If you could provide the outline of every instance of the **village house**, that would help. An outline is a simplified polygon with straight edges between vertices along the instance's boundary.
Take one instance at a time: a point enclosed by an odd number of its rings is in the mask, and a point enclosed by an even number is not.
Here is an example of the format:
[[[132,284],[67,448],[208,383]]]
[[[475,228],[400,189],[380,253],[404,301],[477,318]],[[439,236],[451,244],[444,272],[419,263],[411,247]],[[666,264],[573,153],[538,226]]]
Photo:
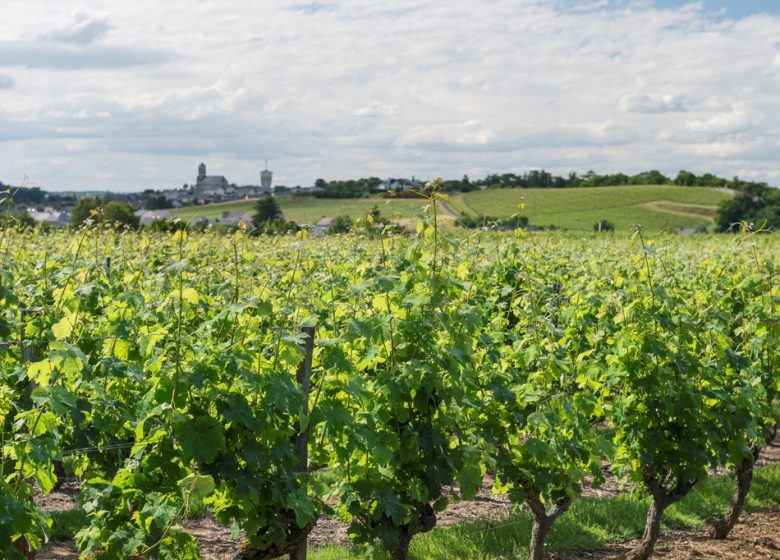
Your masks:
[[[32,208],[28,209],[28,215],[37,223],[46,223],[54,227],[64,227],[70,224],[71,218],[71,213],[63,210],[58,210],[52,207],[48,206],[41,209]]]
[[[164,221],[171,218],[171,213],[167,210],[162,209],[158,210],[139,210],[133,213],[139,218],[139,226],[148,226],[157,221]]]
[[[251,229],[255,228],[252,222],[252,214],[249,212],[235,212],[223,211],[222,216],[214,221],[215,224],[231,227],[237,226],[242,223]]]
[[[390,191],[401,192],[414,189],[421,190],[424,185],[413,177],[412,179],[398,178],[389,178],[378,184],[375,190],[385,192]]]
[[[326,233],[330,228],[335,220],[335,217],[325,217],[321,218],[318,222],[313,225],[311,232],[314,235],[322,235]]]

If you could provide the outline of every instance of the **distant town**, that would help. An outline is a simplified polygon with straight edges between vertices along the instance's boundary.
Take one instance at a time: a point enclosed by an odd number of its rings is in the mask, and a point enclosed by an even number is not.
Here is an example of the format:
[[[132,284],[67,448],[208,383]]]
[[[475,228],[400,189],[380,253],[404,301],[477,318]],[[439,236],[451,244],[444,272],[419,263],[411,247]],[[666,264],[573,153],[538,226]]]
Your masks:
[[[453,197],[441,206],[457,226],[537,229],[562,227],[592,228],[599,232],[612,230],[616,216],[625,222],[621,227],[648,220],[648,210],[660,229],[676,216],[675,229],[683,233],[707,231],[706,225],[714,225],[716,231],[726,231],[738,222],[763,224],[767,228],[780,228],[780,191],[762,182],[723,178],[711,173],[697,174],[682,169],[673,177],[654,169],[632,175],[622,173],[600,174],[591,171],[581,174],[554,175],[542,169],[533,169],[520,173],[489,174],[473,181],[465,174],[462,178],[439,181],[437,188]],[[427,198],[424,183],[416,179],[368,177],[344,180],[316,179],[310,187],[273,185],[273,173],[266,164],[259,172],[259,185],[236,185],[222,175],[209,175],[206,163],[202,161],[194,171],[194,181],[174,189],[149,189],[133,193],[118,193],[103,191],[51,192],[32,185],[12,186],[0,184],[0,198],[6,207],[0,226],[11,223],[18,227],[58,228],[102,221],[131,228],[150,226],[155,229],[170,230],[184,223],[201,228],[215,226],[217,230],[245,227],[259,233],[283,233],[302,228],[320,231],[337,232],[349,228],[356,214],[372,213],[374,219],[380,219],[382,198],[411,199]],[[599,214],[587,214],[587,222],[562,220],[567,213],[555,209],[565,201],[548,191],[620,186],[645,187],[637,190],[626,191],[619,200],[606,193],[602,203],[594,202],[589,194],[581,203],[595,204]],[[406,227],[417,217],[425,201],[396,203],[391,218]],[[712,192],[693,205],[682,189],[648,197],[650,186],[706,187]],[[635,208],[629,223],[615,208]],[[517,210],[526,208],[526,195],[533,213],[520,215]],[[506,189],[506,194],[477,192],[497,189]],[[578,196],[573,192],[565,199],[572,200]],[[337,199],[365,199],[351,202]],[[528,189],[527,195],[517,190]]]
[[[184,207],[254,199],[266,196],[321,196],[325,198],[353,198],[357,192],[401,192],[423,188],[423,183],[415,179],[394,178],[382,179],[374,177],[359,180],[328,182],[319,178],[310,187],[273,185],[273,171],[269,170],[266,163],[265,168],[259,172],[260,185],[236,185],[222,175],[208,175],[206,163],[199,163],[194,183],[184,183],[181,188],[156,190],[148,189],[139,192],[119,193],[108,191],[68,191],[61,193],[43,191],[38,187],[22,187],[23,193],[14,196],[15,202],[25,207],[28,215],[34,222],[56,227],[64,227],[72,224],[72,208],[82,197],[94,197],[127,204],[133,208],[141,226],[147,226],[157,221],[166,220],[172,217],[170,210]],[[251,214],[244,212],[233,212],[225,211],[220,219],[198,217],[190,222],[194,224],[212,223],[218,225],[232,227],[241,222],[251,224]],[[335,187],[339,192],[329,191],[329,187]],[[9,188],[0,182],[0,187]]]

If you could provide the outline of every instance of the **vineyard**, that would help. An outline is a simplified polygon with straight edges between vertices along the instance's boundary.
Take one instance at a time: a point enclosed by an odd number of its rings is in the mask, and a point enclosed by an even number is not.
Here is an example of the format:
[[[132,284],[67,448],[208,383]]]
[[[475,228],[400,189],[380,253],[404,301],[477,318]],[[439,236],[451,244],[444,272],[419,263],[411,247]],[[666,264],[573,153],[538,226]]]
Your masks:
[[[54,489],[67,469],[80,480],[79,506],[88,518],[75,540],[85,558],[200,558],[197,542],[182,523],[194,510],[210,514],[244,540],[234,559],[305,558],[307,537],[323,514],[346,521],[354,552],[405,560],[414,537],[435,528],[438,515],[451,501],[472,499],[486,476],[532,514],[530,557],[542,559],[546,537],[587,487],[601,485],[608,471],[649,498],[644,535],[628,558],[649,559],[661,531],[661,515],[719,468],[733,474],[733,503],[712,526],[715,537],[724,538],[736,522],[750,489],[754,462],[776,429],[780,370],[780,242],[776,236],[751,234],[694,239],[680,236],[535,235],[478,231],[453,234],[437,228],[437,194],[433,194],[427,216],[409,236],[251,237],[245,234],[135,233],[85,228],[76,233],[0,232],[0,420],[0,558],[32,558],[47,538],[52,520],[35,500]]]

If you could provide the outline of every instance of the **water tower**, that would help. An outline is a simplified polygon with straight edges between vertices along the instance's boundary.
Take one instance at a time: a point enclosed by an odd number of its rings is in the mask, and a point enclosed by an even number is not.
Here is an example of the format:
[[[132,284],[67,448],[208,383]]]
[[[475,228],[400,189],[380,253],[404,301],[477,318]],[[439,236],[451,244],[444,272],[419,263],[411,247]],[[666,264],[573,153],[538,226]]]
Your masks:
[[[272,190],[271,186],[272,184],[272,178],[273,172],[267,169],[267,158],[265,161],[265,169],[260,172],[261,187],[263,192],[270,193]]]

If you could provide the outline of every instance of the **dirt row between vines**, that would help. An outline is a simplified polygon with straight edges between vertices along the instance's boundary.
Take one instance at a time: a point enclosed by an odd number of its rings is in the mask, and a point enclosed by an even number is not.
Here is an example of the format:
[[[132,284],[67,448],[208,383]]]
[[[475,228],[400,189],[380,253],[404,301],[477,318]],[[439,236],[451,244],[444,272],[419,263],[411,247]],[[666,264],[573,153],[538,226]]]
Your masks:
[[[744,514],[737,527],[727,541],[715,541],[706,537],[706,529],[679,531],[665,530],[654,557],[671,560],[716,558],[720,560],[743,559],[749,560],[780,559],[780,509]],[[514,507],[505,494],[493,494],[493,476],[488,475],[474,500],[453,502],[437,516],[439,527],[481,520],[497,520],[509,517]],[[231,531],[209,516],[199,519],[187,520],[182,524],[186,530],[195,536],[204,560],[227,560],[238,550],[240,540],[231,539]],[[309,547],[316,548],[331,544],[348,545],[347,526],[336,518],[322,517],[309,537]],[[75,498],[79,488],[78,481],[71,479],[65,482],[61,489],[39,499],[39,504],[49,511],[65,510],[75,507]],[[597,552],[559,553],[550,557],[557,560],[589,559],[608,560],[622,558],[634,543],[628,542],[614,545]],[[79,557],[74,542],[49,542],[37,556],[38,560],[75,560]],[[586,487],[583,492],[585,498],[610,497],[626,490],[626,486],[605,467],[605,483],[598,487]],[[780,433],[762,452],[758,462],[759,466],[780,462]]]

